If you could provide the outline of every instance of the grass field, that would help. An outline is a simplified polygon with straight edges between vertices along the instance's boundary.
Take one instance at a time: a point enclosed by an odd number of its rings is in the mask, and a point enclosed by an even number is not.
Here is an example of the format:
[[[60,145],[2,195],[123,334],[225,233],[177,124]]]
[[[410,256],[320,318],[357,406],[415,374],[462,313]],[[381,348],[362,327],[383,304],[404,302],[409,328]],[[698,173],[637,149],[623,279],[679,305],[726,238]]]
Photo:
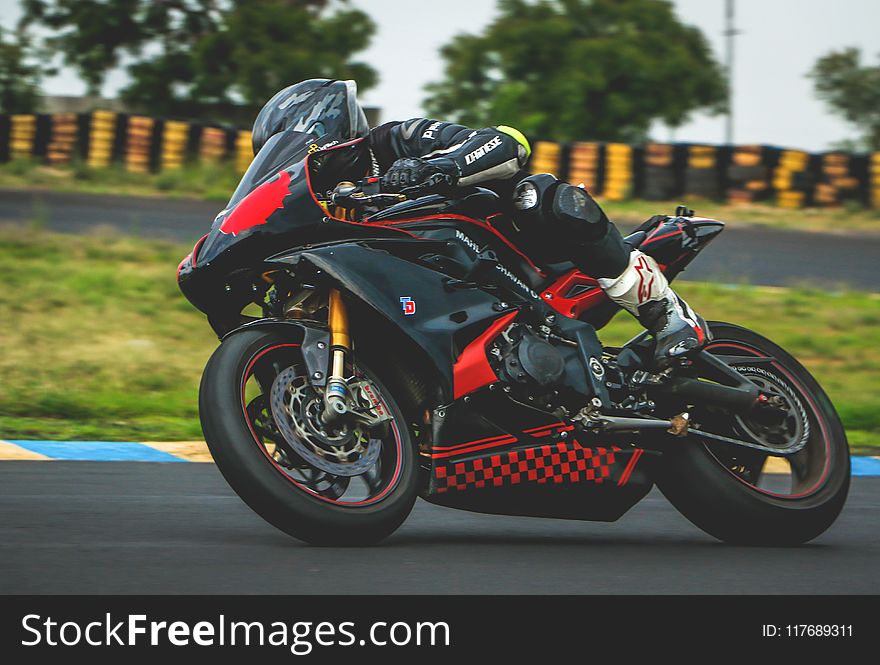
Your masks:
[[[150,440],[199,439],[197,391],[202,368],[218,342],[202,317],[177,291],[174,269],[189,247],[113,236],[61,236],[40,231],[0,228],[0,438]],[[880,447],[880,297],[859,293],[835,293],[682,283],[681,293],[708,318],[734,321],[763,333],[791,351],[812,370],[834,400],[848,428],[852,445],[863,451]],[[620,315],[601,335],[609,343],[621,343],[639,329],[627,315]]]
[[[81,163],[66,168],[48,167],[26,160],[0,164],[0,188],[26,189],[33,188],[75,192],[207,199],[223,203],[227,201],[239,178],[231,164],[220,164],[212,166],[190,166],[185,169],[157,174],[135,174],[126,172],[122,166],[106,169],[92,169]],[[832,209],[812,208],[800,210],[788,210],[769,205],[732,205],[695,199],[683,201],[658,202],[637,200],[617,202],[603,201],[603,205],[611,219],[622,223],[626,226],[638,224],[654,214],[672,214],[679,203],[688,203],[699,215],[720,219],[733,227],[750,226],[829,233],[863,233],[880,234],[880,210],[871,210],[852,205]]]

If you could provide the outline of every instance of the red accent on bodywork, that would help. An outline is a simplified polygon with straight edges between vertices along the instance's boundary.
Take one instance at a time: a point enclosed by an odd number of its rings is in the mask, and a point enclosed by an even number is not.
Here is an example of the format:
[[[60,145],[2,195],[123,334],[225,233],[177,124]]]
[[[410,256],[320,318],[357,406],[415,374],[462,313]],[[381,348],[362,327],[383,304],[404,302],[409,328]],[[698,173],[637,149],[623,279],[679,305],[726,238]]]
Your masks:
[[[453,372],[454,395],[455,399],[496,381],[497,377],[489,364],[486,354],[486,347],[500,332],[516,318],[518,311],[513,311],[495,321],[492,325],[469,344],[463,351],[454,365]]]
[[[436,214],[422,217],[399,220],[388,222],[363,222],[366,224],[373,224],[381,226],[394,226],[407,223],[413,223],[437,219],[442,220],[455,220],[468,222],[476,225],[491,233],[501,240],[504,244],[521,258],[537,273],[542,276],[546,274],[525,254],[518,248],[505,236],[491,225],[486,222],[466,216],[455,214]]]
[[[627,484],[634,469],[639,459],[643,453],[643,449],[635,449],[629,462],[619,480],[618,486],[623,486]]]
[[[208,237],[208,234],[205,234],[196,242],[192,251],[190,255],[192,258],[192,267],[195,268],[197,267],[198,255],[199,251],[204,243]]]
[[[177,280],[179,280],[181,270],[188,260],[191,260],[191,267],[194,268],[196,267],[198,252],[202,245],[208,237],[207,233],[196,242],[192,251],[182,259],[178,266],[176,274]]]
[[[270,215],[276,210],[283,207],[283,199],[289,195],[290,175],[287,171],[281,171],[277,178],[261,184],[237,204],[220,225],[219,229],[221,233],[236,235],[240,232],[258,225],[266,224]]]
[[[177,280],[179,281],[179,278],[181,270],[186,262],[192,257],[192,253],[186,255],[180,262],[177,268],[176,275]]]
[[[582,313],[600,304],[607,302],[608,298],[595,279],[588,276],[576,268],[561,277],[549,287],[543,290],[542,297],[549,306],[559,313],[570,318],[579,318]],[[584,286],[595,287],[570,298],[565,296],[576,286]]]
[[[507,486],[527,483],[546,484],[569,484],[587,482],[601,484],[607,481],[613,481],[610,470],[617,465],[616,455],[620,448],[584,448],[574,443],[559,442],[525,449],[506,451],[478,458],[437,464],[433,470],[437,494],[453,490],[466,490]]]
[[[474,445],[465,444],[461,447],[457,447],[453,450],[435,453],[431,455],[432,459],[437,459],[455,456],[495,447],[512,444],[517,442],[516,438],[512,436],[507,436],[496,440],[492,440],[485,443],[474,442]]]

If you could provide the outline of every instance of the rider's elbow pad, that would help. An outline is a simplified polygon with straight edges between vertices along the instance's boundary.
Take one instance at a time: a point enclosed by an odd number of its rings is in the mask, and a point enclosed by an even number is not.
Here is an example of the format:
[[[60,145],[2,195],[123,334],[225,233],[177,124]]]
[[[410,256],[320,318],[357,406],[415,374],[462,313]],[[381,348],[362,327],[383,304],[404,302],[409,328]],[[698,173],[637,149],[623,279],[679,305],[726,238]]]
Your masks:
[[[501,126],[479,130],[470,137],[455,157],[461,171],[461,176],[458,182],[459,186],[468,186],[492,180],[506,180],[517,174],[527,162],[531,152],[528,142],[521,133],[511,127]]]

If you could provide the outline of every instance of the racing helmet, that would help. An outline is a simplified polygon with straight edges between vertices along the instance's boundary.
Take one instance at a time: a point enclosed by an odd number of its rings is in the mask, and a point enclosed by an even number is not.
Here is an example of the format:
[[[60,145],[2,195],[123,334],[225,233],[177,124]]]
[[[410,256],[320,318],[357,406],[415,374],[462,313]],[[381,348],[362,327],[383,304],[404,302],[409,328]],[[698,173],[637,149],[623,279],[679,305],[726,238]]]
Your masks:
[[[310,79],[287,87],[275,94],[265,105],[256,117],[253,127],[252,142],[255,155],[270,137],[282,131],[300,132],[313,135],[317,143],[324,145],[332,142],[345,143],[368,136],[370,129],[364,112],[357,100],[357,85],[353,80]]]

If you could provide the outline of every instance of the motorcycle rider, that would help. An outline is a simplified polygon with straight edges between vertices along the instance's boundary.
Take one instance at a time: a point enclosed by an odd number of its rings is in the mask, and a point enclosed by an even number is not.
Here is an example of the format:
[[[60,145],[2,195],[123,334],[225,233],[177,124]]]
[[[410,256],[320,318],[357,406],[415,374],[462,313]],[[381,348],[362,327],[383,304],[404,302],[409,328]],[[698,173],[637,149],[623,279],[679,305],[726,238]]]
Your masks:
[[[670,287],[656,260],[625,243],[619,231],[585,189],[561,181],[548,174],[530,176],[524,169],[532,151],[524,134],[504,124],[475,130],[453,122],[422,118],[389,122],[370,130],[357,98],[355,82],[312,79],[281,90],[264,108],[254,125],[254,148],[280,129],[288,128],[320,134],[331,115],[344,123],[350,140],[360,139],[369,152],[369,170],[380,178],[383,191],[396,192],[441,176],[454,187],[480,186],[495,191],[506,204],[509,222],[502,231],[543,263],[570,261],[586,274],[596,279],[609,298],[636,317],[656,338],[655,360],[660,368],[667,366],[674,358],[701,346],[710,338],[706,323]],[[351,167],[362,169],[350,179],[365,177],[366,156]],[[324,95],[316,107],[315,95]],[[304,112],[296,113],[300,103]]]

